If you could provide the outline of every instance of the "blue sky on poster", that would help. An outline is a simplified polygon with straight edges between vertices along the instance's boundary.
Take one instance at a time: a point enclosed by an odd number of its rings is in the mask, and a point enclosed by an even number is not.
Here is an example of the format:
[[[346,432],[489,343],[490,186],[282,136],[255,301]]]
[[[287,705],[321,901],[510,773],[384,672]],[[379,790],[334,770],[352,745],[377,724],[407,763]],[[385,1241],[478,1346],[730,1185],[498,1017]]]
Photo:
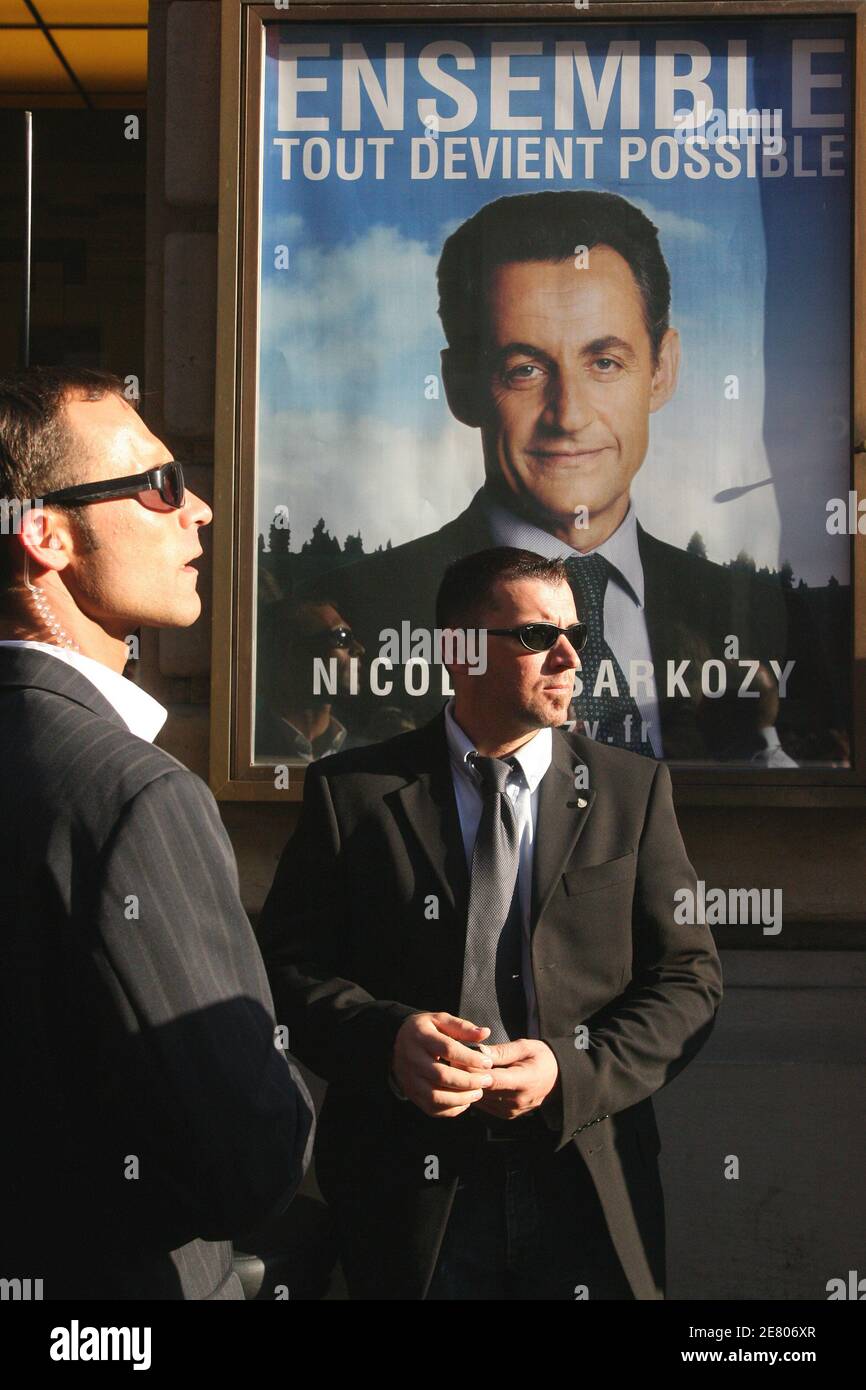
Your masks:
[[[542,116],[541,136],[603,136],[592,180],[428,179],[409,179],[409,142],[425,135],[415,109],[419,97],[438,96],[444,113],[454,106],[420,80],[415,59],[425,43],[443,36],[443,27],[412,26],[396,32],[282,25],[287,42],[330,43],[332,58],[309,60],[303,72],[328,76],[328,91],[302,93],[298,110],[329,117],[332,147],[340,131],[340,52],[343,41],[362,41],[384,86],[384,39],[405,41],[405,125],[387,151],[386,178],[306,180],[300,173],[295,149],[292,179],[281,178],[275,61],[266,63],[263,195],[258,519],[264,533],[277,504],[289,506],[294,550],[307,538],[319,515],[340,539],[360,528],[366,551],[390,538],[395,544],[438,527],[463,508],[483,479],[479,437],[452,419],[443,396],[428,400],[424,384],[437,370],[443,339],[436,311],[435,269],[443,240],[465,217],[502,194],[572,186],[611,189],[637,203],[656,223],[673,280],[672,322],[682,333],[684,362],[677,395],[652,419],[650,450],[633,487],[638,513],[648,531],[681,546],[699,529],[712,559],[726,561],[744,547],[762,565],[789,559],[810,584],[847,578],[847,542],[825,532],[825,500],[848,491],[848,343],[850,190],[848,177],[717,178],[654,178],[647,160],[633,163],[629,180],[620,180],[620,141],[626,135],[654,139],[654,46],[658,36],[701,40],[713,54],[710,82],[717,106],[726,105],[726,56],[729,37],[747,41],[749,105],[780,109],[791,154],[791,37],[841,37],[841,22],[745,23],[633,27],[628,34],[640,39],[640,129],[621,131],[618,87],[602,131],[592,130],[578,100],[573,132],[554,131],[549,55],[556,38],[588,38],[587,25],[539,27],[544,53],[510,60],[515,77],[543,73],[539,91],[513,92],[511,111]],[[474,72],[457,74],[478,94],[478,115],[467,134],[489,139],[489,66],[484,55],[492,38],[514,38],[515,29],[456,26],[453,33],[477,55]],[[812,58],[814,73],[843,73],[842,86],[811,93],[814,112],[845,111],[848,102],[847,56],[827,53]],[[851,134],[846,130],[801,130],[803,169],[820,168],[822,134]],[[589,44],[593,74],[599,81],[608,42],[624,32],[596,25]],[[769,478],[774,481],[730,502],[713,501],[719,491]],[[358,137],[383,135],[366,100]],[[726,400],[724,382],[732,372],[740,378],[740,400]],[[289,269],[275,268],[274,247],[289,246]]]

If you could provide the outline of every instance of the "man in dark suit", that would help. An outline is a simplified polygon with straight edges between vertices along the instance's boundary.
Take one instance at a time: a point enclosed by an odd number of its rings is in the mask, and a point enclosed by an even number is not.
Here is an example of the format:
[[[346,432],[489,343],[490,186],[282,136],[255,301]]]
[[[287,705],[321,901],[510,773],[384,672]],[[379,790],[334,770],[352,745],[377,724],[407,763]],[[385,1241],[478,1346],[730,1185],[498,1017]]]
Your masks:
[[[663,1200],[657,1165],[659,1140],[650,1096],[686,1066],[710,1033],[721,996],[719,959],[707,928],[676,925],[675,894],[696,884],[675,819],[669,774],[663,764],[562,731],[584,638],[563,563],[501,547],[459,560],[445,573],[436,615],[442,630],[484,629],[487,669],[450,662],[456,698],[426,726],[377,745],[338,754],[308,768],[300,823],[281,860],[260,924],[263,950],[280,1016],[288,1020],[299,1057],[328,1082],[316,1152],[317,1180],[335,1215],[349,1290],[357,1298],[662,1298],[665,1284]]]
[[[255,747],[257,760],[287,758],[294,762],[306,762],[338,752],[347,740],[347,730],[333,713],[333,697],[347,697],[351,693],[353,662],[360,662],[365,652],[337,610],[325,600],[305,602],[289,598],[273,603],[263,616],[259,634],[259,665],[257,673],[257,706],[255,724]],[[332,664],[335,678],[329,690],[322,679],[317,691],[314,675],[318,665],[328,671]]]
[[[568,560],[578,609],[591,610],[604,647],[602,682],[616,683],[622,700],[608,728],[595,685],[581,693],[575,712],[596,737],[657,758],[700,761],[738,755],[762,765],[794,765],[757,718],[742,738],[743,712],[757,711],[756,668],[746,685],[736,724],[737,749],[724,753],[725,739],[706,731],[707,701],[718,697],[719,666],[701,686],[705,662],[757,662],[780,689],[780,725],[812,732],[838,722],[824,677],[813,669],[818,644],[805,633],[802,598],[743,569],[729,569],[660,541],[640,527],[630,489],[648,449],[650,418],[676,391],[681,356],[679,333],[670,323],[671,280],[654,225],[641,210],[616,194],[582,189],[505,197],[483,207],[447,239],[438,268],[440,315],[448,345],[442,352],[442,374],[450,410],[460,422],[481,432],[486,481],[465,511],[436,532],[307,582],[309,592],[327,591],[375,660],[383,630],[431,629],[438,581],[452,559],[489,546],[509,545]],[[401,668],[388,677],[396,696],[420,723],[442,705],[441,667],[422,693]],[[751,667],[734,665],[723,673],[739,691]]]
[[[285,1209],[300,1181],[313,1142],[311,1099],[276,1027],[264,967],[239,897],[236,864],[212,795],[199,778],[152,744],[167,712],[121,674],[129,653],[125,637],[140,625],[189,626],[201,612],[193,561],[202,553],[199,535],[212,513],[184,484],[182,471],[122,396],[122,383],[100,372],[37,369],[0,381],[0,491],[16,524],[0,545],[0,820],[0,934],[4,1143],[0,1160],[0,1242],[4,1278],[40,1278],[45,1299],[242,1299],[230,1243]]]

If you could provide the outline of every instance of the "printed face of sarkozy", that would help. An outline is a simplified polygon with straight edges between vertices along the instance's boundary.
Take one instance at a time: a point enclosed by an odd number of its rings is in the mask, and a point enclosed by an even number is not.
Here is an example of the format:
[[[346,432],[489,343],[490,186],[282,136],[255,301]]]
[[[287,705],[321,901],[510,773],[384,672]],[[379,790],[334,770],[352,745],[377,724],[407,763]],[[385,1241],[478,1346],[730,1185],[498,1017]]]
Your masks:
[[[679,364],[679,336],[670,328],[661,343],[658,365],[654,367],[640,292],[627,261],[609,246],[600,245],[589,250],[587,267],[578,270],[573,257],[561,262],[511,262],[493,269],[487,284],[487,315],[481,397],[478,403],[487,478],[501,500],[579,550],[584,536],[595,545],[616,529],[628,510],[630,484],[645,458],[649,437],[649,417],[674,394]],[[575,530],[576,508],[588,508],[590,530]]]

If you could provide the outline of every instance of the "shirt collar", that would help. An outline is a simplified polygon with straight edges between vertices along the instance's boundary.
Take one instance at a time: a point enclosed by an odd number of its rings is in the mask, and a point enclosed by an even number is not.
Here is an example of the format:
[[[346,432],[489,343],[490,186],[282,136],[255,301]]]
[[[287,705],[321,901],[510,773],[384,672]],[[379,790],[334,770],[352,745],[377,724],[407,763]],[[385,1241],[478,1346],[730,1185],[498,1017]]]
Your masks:
[[[494,543],[530,550],[550,559],[561,558],[597,553],[604,556],[613,568],[618,583],[641,610],[644,606],[644,576],[638,545],[636,513],[631,499],[626,515],[618,528],[608,539],[591,551],[578,551],[531,522],[519,517],[493,498],[485,489],[483,494],[485,512]]]
[[[777,731],[774,726],[767,726],[757,730],[757,736],[762,739],[767,750],[772,751],[781,748],[781,742]]]
[[[520,765],[530,793],[534,792],[549,768],[552,758],[552,730],[548,727],[541,729],[512,755]],[[454,717],[454,697],[445,705],[445,726],[449,755],[453,766],[469,778],[473,785],[477,785],[478,775],[467,760],[470,755],[478,751]]]
[[[167,718],[167,710],[145,691],[101,662],[69,649],[37,641],[9,640],[0,642],[0,646],[38,650],[64,662],[78,670],[109,702],[133,734],[148,742],[153,742]]]
[[[325,732],[316,739],[316,743],[323,751],[317,753],[311,740],[286,717],[277,715],[277,719],[292,733],[295,746],[293,751],[311,761],[321,756],[326,756],[338,752],[347,738],[347,729],[332,714]]]

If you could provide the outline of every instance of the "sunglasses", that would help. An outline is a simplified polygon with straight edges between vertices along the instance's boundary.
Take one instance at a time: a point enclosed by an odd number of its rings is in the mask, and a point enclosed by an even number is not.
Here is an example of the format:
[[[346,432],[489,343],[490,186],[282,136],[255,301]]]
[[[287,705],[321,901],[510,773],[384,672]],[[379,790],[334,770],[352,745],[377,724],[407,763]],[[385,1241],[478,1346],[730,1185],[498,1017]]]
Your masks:
[[[159,511],[180,509],[184,506],[185,489],[181,462],[172,460],[145,472],[118,478],[82,484],[46,493],[41,499],[42,504],[69,507],[136,495],[142,504],[150,509]]]
[[[339,626],[332,629],[324,629],[305,638],[306,644],[315,645],[323,643],[334,649],[345,649],[350,647],[355,640],[354,633],[349,627]]]
[[[580,652],[585,647],[588,635],[587,625],[579,622],[562,629],[549,622],[534,622],[507,629],[486,629],[489,635],[497,635],[518,637],[525,648],[534,652],[550,650],[561,636],[565,636],[575,651]]]

